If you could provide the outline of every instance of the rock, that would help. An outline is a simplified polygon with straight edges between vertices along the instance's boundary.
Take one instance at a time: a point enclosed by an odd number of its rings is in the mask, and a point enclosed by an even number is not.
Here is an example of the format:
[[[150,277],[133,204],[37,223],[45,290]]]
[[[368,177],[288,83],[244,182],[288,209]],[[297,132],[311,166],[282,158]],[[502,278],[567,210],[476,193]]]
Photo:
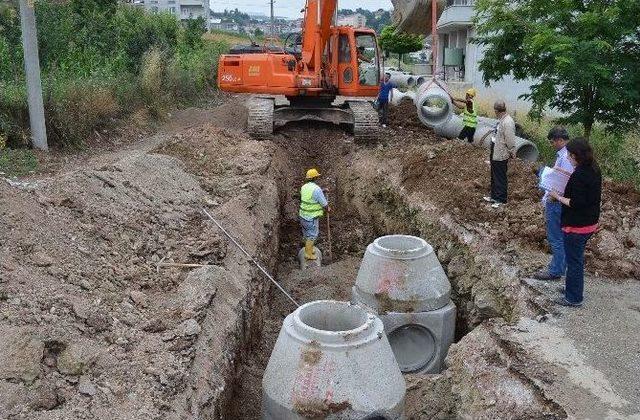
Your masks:
[[[77,301],[72,304],[72,309],[74,313],[78,318],[85,319],[89,316],[89,312],[90,308],[89,304],[83,301]]]
[[[166,342],[175,339],[176,337],[175,333],[172,332],[172,331],[168,331],[164,333],[163,333],[161,337],[162,341]]]
[[[89,326],[93,328],[98,332],[106,331],[111,328],[111,320],[109,316],[106,312],[101,310],[96,310],[98,311],[91,312],[87,318],[86,317],[85,323]]]
[[[459,255],[452,258],[447,267],[447,273],[450,278],[456,278],[463,275],[467,270],[467,266],[464,257]]]
[[[145,309],[148,305],[148,298],[146,294],[140,291],[131,291],[130,293],[130,297],[133,302],[137,305]]]
[[[528,367],[522,362],[533,358],[511,342],[508,336],[503,338],[494,326],[493,321],[483,323],[468,334],[459,342],[451,346],[446,359],[447,368],[438,383],[444,385],[450,383],[442,397],[450,401],[442,407],[442,402],[435,403],[428,398],[423,398],[426,409],[433,403],[436,412],[421,412],[425,418],[478,418],[489,419],[506,417],[515,419],[540,418],[567,418],[567,413],[557,404],[550,404],[545,395],[539,388],[539,384],[548,379],[549,374],[542,366]],[[451,412],[442,417],[443,408]],[[526,376],[521,373],[526,368]]]
[[[34,264],[39,267],[47,267],[53,264],[54,261],[51,257],[46,254],[42,252],[36,252],[32,255],[31,259]]]
[[[146,332],[156,333],[165,331],[167,327],[163,320],[159,318],[153,318],[145,323],[142,327],[142,330]]]
[[[496,317],[500,315],[500,307],[498,302],[494,295],[490,291],[486,290],[482,290],[475,294],[474,301],[475,306],[479,313],[483,318],[491,318]]]
[[[70,375],[79,375],[83,373],[94,364],[100,354],[100,348],[95,344],[88,340],[78,340],[70,343],[59,355],[57,361],[57,368],[60,373]]]
[[[34,393],[35,396],[31,403],[32,408],[36,410],[51,410],[57,407],[63,402],[63,398],[59,395],[56,388],[54,384],[47,382],[37,387]]]
[[[225,270],[216,266],[202,267],[190,272],[186,279],[180,284],[177,290],[178,299],[178,303],[182,308],[182,315],[183,319],[197,317],[201,311],[209,305],[217,290],[217,285],[226,274]]]
[[[191,336],[196,335],[201,331],[201,327],[196,320],[192,318],[185,321],[178,326],[177,330],[179,335],[183,337]]]
[[[617,238],[615,234],[607,230],[603,230],[596,235],[596,250],[599,255],[604,258],[610,258],[619,259],[623,257],[624,247],[621,241]]]
[[[0,379],[19,380],[29,383],[33,382],[40,374],[40,364],[43,357],[44,347],[44,343],[32,335],[29,331],[19,328],[3,327],[0,330]]]
[[[640,227],[636,226],[630,230],[627,236],[627,239],[630,244],[637,248],[640,248]]]
[[[91,290],[92,288],[92,286],[90,282],[86,279],[82,279],[79,283],[80,287],[85,290]]]
[[[88,377],[84,376],[82,376],[79,381],[78,386],[78,391],[82,394],[90,396],[94,396],[97,392],[97,390],[94,384],[90,381]]]

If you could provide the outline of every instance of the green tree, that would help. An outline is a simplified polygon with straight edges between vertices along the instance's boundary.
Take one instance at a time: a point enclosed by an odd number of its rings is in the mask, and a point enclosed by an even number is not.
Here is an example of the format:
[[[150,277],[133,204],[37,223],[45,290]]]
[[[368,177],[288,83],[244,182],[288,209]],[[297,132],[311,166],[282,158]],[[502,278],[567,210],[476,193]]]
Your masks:
[[[520,0],[509,2],[502,0],[477,0],[475,21],[477,32],[476,43],[485,47],[485,55],[480,64],[485,84],[511,74],[518,80],[533,80],[531,92],[521,96],[534,104],[530,115],[539,118],[548,107],[553,108],[563,114],[558,122],[583,124],[585,138],[589,138],[594,122],[601,122],[614,129],[624,129],[637,122],[640,114],[640,73],[637,68],[640,61],[640,0],[600,0],[592,1],[570,0],[551,1],[545,0]]]
[[[382,30],[379,40],[380,46],[386,51],[398,54],[399,60],[399,67],[402,60],[402,55],[408,53],[418,51],[423,48],[423,35],[418,35],[396,32],[395,26],[385,26]]]
[[[254,33],[255,37],[262,37],[264,34],[264,32],[259,28],[255,28]]]

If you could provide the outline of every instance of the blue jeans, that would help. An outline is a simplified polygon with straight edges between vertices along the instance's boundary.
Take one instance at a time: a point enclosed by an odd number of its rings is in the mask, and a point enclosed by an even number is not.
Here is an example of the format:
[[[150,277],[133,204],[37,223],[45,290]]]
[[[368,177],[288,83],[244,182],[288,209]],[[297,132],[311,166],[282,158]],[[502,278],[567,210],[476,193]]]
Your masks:
[[[299,216],[300,224],[301,224],[303,240],[311,240],[315,241],[319,235],[319,218],[316,218],[310,221],[303,218]]]
[[[584,279],[584,256],[586,244],[592,234],[564,233],[564,245],[567,264],[567,268],[565,284],[565,299],[569,302],[575,304],[579,304],[583,302]]]
[[[561,215],[562,207],[560,203],[556,201],[551,201],[547,200],[545,204],[546,234],[552,253],[552,258],[548,267],[549,274],[556,276],[563,276],[566,271],[566,262],[564,244],[564,235],[561,229]]]

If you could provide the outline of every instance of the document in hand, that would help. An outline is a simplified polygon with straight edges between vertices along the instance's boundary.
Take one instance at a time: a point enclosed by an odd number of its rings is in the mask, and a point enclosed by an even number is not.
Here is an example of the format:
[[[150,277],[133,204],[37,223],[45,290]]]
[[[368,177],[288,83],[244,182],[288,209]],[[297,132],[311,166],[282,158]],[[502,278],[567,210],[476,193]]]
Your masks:
[[[545,167],[542,171],[540,175],[540,180],[539,187],[547,191],[554,191],[559,194],[563,194],[567,183],[569,179],[570,175],[564,172],[559,171],[553,168]]]

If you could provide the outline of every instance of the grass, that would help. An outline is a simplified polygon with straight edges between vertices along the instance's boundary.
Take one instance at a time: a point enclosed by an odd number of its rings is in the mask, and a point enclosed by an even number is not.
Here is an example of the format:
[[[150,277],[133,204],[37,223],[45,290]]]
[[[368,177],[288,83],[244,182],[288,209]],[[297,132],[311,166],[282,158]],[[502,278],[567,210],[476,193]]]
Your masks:
[[[33,151],[29,149],[0,149],[0,175],[3,177],[18,177],[27,175],[35,172],[38,165],[37,159]]]
[[[264,37],[256,37],[252,36],[251,38],[247,35],[219,30],[213,30],[203,35],[203,39],[206,41],[222,42],[232,46],[240,44],[249,44],[252,37],[254,41],[260,44],[264,39]]]

